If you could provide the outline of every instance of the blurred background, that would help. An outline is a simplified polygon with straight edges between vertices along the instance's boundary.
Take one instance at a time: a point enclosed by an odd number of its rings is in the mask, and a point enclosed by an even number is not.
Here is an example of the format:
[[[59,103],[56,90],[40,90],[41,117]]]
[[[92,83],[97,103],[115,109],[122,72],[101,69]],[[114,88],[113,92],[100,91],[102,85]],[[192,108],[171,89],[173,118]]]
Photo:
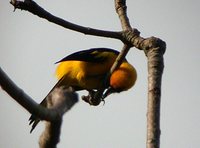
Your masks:
[[[199,125],[200,119],[200,90],[198,85],[200,81],[200,52],[199,48],[200,38],[200,20],[199,13],[200,1],[196,0],[170,0],[164,1],[156,0],[152,1],[140,0],[127,0],[128,12],[129,20],[133,27],[138,29],[143,37],[156,36],[167,42],[167,49],[164,56],[165,64],[162,85],[161,116],[161,148],[196,148],[200,146],[200,129]],[[81,34],[58,26],[25,11],[17,10],[13,13],[14,7],[4,0],[0,2],[0,61],[1,67],[9,76],[14,82],[39,103],[47,94],[57,81],[54,75],[56,66],[54,63],[67,55],[80,50],[96,47],[109,47],[120,51],[123,45],[120,41],[112,39],[98,37]],[[136,67],[138,75],[138,79],[134,88],[126,92],[109,96],[106,100],[105,105],[101,104],[96,107],[91,106],[80,100],[64,117],[59,147],[84,148],[141,148],[146,146],[146,122],[147,100],[147,61],[143,52],[136,49],[132,48],[127,57],[128,61]],[[121,26],[119,20],[114,8],[114,1],[102,0],[67,0],[52,1],[36,0],[36,2],[49,12],[71,22],[88,27],[106,30],[121,31]],[[0,132],[0,147],[9,148],[34,148],[38,147],[38,139],[44,127],[44,123],[40,123],[31,135],[29,132],[31,128],[28,124],[29,113],[19,105],[2,90],[0,90],[0,117],[1,121]],[[87,93],[83,90],[80,94],[80,96]]]

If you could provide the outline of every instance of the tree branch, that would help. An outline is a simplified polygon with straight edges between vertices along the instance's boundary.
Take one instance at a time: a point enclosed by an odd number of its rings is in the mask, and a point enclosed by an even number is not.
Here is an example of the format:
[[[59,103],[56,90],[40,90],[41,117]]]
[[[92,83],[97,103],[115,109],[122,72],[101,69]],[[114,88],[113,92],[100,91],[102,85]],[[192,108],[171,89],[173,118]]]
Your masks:
[[[56,145],[59,143],[60,139],[59,140],[60,136],[60,132],[61,128],[62,120],[55,120],[57,121],[49,122],[45,121],[45,129],[41,135],[39,139],[39,144],[40,148],[56,148]]]
[[[165,52],[166,48],[166,43],[161,40],[157,38],[153,37],[145,39],[141,37],[140,36],[140,32],[135,29],[132,30],[126,13],[126,8],[127,8],[125,0],[115,0],[115,4],[116,10],[119,16],[123,30],[127,31],[129,33],[125,33],[125,38],[128,42],[130,45],[132,42],[132,46],[134,46],[144,51],[147,57],[148,63],[148,96],[147,117],[147,140],[146,144],[147,148],[159,148],[160,146],[160,112],[161,90],[161,85],[163,69],[164,67],[163,56]]]
[[[68,89],[62,87],[54,89],[51,93],[51,94],[47,96],[47,108],[45,108],[39,105],[25,93],[17,86],[12,81],[3,71],[0,67],[0,86],[14,99],[21,105],[29,112],[40,118],[42,120],[46,120],[48,121],[45,130],[40,139],[40,148],[51,148],[49,144],[54,148],[59,141],[60,132],[60,128],[62,119],[62,117],[66,111],[68,111],[78,100],[77,94],[70,88],[66,88]]]
[[[50,122],[46,121],[45,124],[46,126],[44,131],[40,137],[39,143],[40,147],[41,148],[56,148],[56,146],[59,141],[61,127],[62,121],[62,115],[71,108],[71,107],[77,99],[77,95],[70,92],[73,92],[72,88],[70,88],[66,89],[65,87],[61,87],[59,88],[55,88],[47,97],[47,108],[54,110],[56,112],[60,115],[60,118],[56,120]]]
[[[15,7],[13,8],[18,9],[25,10],[31,13],[47,20],[50,22],[54,23],[65,28],[72,30],[89,35],[112,38],[114,39],[118,39],[127,44],[129,44],[132,46],[134,46],[140,49],[140,45],[144,39],[140,37],[136,39],[136,37],[138,37],[140,33],[137,29],[131,29],[128,19],[128,18],[126,15],[126,6],[119,5],[121,3],[117,1],[119,0],[116,0],[119,4],[115,6],[117,6],[116,10],[119,14],[119,17],[121,21],[122,25],[123,31],[120,32],[110,31],[101,30],[88,27],[84,27],[67,21],[61,18],[55,16],[45,10],[32,0],[16,1],[18,0],[11,0],[10,3]],[[126,4],[124,3],[122,3],[122,4]]]
[[[124,0],[115,0],[115,9],[119,17],[121,23],[122,29],[123,30],[132,30],[131,26],[129,22],[129,20],[127,16],[127,10],[126,1]]]
[[[106,37],[117,39],[120,39],[121,41],[121,32],[110,31],[106,31],[92,28],[88,27],[84,27],[67,21],[61,18],[55,16],[45,10],[41,7],[35,2],[31,0],[24,0],[24,3],[23,1],[11,0],[10,3],[15,7],[13,8],[18,9],[25,10],[31,13],[47,20],[50,22],[54,23],[63,27],[69,29],[82,33],[89,35],[93,35],[97,36]]]
[[[28,112],[37,116],[41,119],[49,121],[53,121],[59,119],[61,114],[57,112],[56,112],[52,109],[48,109],[43,107],[39,105],[29,96],[21,89],[6,75],[4,71],[0,68],[0,85],[11,97],[28,111]],[[69,107],[74,105],[74,103],[76,103],[78,99],[77,98],[77,94],[71,91],[70,93],[74,94],[73,99],[73,103],[69,104]],[[68,97],[72,97],[72,95],[68,94]]]
[[[161,134],[160,127],[160,112],[161,92],[161,87],[162,75],[164,67],[163,57],[164,51],[165,53],[166,46],[165,42],[163,42],[159,40],[156,40],[158,41],[154,43],[146,53],[148,61],[148,97],[147,116],[147,142],[146,144],[147,148],[159,148],[160,146],[160,132]]]

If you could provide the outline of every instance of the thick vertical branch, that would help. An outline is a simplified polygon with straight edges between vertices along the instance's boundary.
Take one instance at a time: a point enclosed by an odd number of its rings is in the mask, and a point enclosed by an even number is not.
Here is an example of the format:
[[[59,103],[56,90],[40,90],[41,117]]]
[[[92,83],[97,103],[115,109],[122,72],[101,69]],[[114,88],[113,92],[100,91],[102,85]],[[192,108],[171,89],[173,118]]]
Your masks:
[[[146,144],[147,148],[159,148],[160,146],[160,112],[161,92],[161,85],[163,69],[164,68],[163,55],[165,51],[165,44],[164,42],[160,42],[160,40],[155,40],[156,42],[160,44],[154,45],[153,46],[155,47],[150,48],[146,53],[148,61],[148,97],[147,116],[147,142]]]
[[[149,52],[147,56],[148,58],[148,98],[147,117],[147,148],[157,148],[159,147],[160,131],[160,108],[161,90],[161,79],[160,75],[162,75],[163,66],[162,59],[160,57],[158,52],[152,52],[153,50]]]
[[[135,29],[132,29],[129,22],[126,12],[127,7],[126,6],[126,0],[115,0],[115,8],[121,22],[122,28],[125,34],[125,36],[123,36],[133,44],[127,43],[138,48],[144,51],[147,57],[148,63],[148,97],[147,118],[147,148],[159,148],[160,144],[160,110],[161,90],[161,84],[162,74],[164,66],[163,61],[163,56],[166,47],[165,42],[157,38],[152,37],[150,38],[145,39],[139,36],[140,32]]]

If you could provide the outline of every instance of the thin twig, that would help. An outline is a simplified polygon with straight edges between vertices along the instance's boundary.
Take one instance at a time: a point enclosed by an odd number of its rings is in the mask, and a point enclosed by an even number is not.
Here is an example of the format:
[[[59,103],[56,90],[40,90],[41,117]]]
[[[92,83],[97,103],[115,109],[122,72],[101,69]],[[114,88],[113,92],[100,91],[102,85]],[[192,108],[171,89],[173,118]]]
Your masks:
[[[109,75],[108,73],[108,77],[107,80],[113,72],[118,68],[119,68],[119,67],[125,58],[130,48],[131,47],[127,45],[125,43],[120,53],[116,59],[110,70]]]
[[[127,16],[127,11],[126,0],[115,0],[115,9],[119,17],[121,23],[122,29],[122,30],[126,31],[124,30],[132,30],[129,20]]]

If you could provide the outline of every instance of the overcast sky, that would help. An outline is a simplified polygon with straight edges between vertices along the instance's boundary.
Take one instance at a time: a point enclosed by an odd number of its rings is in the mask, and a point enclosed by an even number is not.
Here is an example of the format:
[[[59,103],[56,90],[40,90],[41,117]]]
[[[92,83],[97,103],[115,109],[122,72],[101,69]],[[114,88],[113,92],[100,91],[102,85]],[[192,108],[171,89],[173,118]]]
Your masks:
[[[200,89],[199,85],[200,79],[200,19],[199,15],[200,1],[196,0],[127,0],[128,14],[131,25],[139,30],[144,37],[156,36],[167,42],[167,49],[164,56],[165,64],[162,85],[161,116],[161,148],[195,148],[200,147]],[[94,47],[107,47],[119,50],[124,46],[120,41],[116,40],[85,35],[65,29],[24,11],[18,10],[14,11],[8,0],[0,1],[0,66],[12,79],[21,88],[32,97],[35,101],[40,102],[57,81],[54,75],[55,67],[54,63],[67,55],[77,51]],[[90,106],[81,100],[65,115],[62,128],[62,135],[58,147],[81,148],[143,148],[146,144],[146,121],[147,99],[147,61],[143,52],[136,49],[132,48],[127,57],[128,61],[136,67],[138,75],[138,79],[134,88],[126,92],[109,96],[106,100],[106,104],[95,107]],[[107,30],[120,31],[121,28],[118,17],[115,12],[113,0],[61,0],[57,1],[49,0],[37,0],[36,2],[53,14],[67,20],[84,26]],[[38,139],[43,129],[44,124],[40,123],[33,133],[29,134],[31,128],[28,124],[28,119],[30,114],[19,105],[2,90],[0,92],[0,117],[1,121],[0,132],[0,147],[5,148],[34,148],[38,147]],[[79,94],[82,95],[86,93],[84,91]]]

